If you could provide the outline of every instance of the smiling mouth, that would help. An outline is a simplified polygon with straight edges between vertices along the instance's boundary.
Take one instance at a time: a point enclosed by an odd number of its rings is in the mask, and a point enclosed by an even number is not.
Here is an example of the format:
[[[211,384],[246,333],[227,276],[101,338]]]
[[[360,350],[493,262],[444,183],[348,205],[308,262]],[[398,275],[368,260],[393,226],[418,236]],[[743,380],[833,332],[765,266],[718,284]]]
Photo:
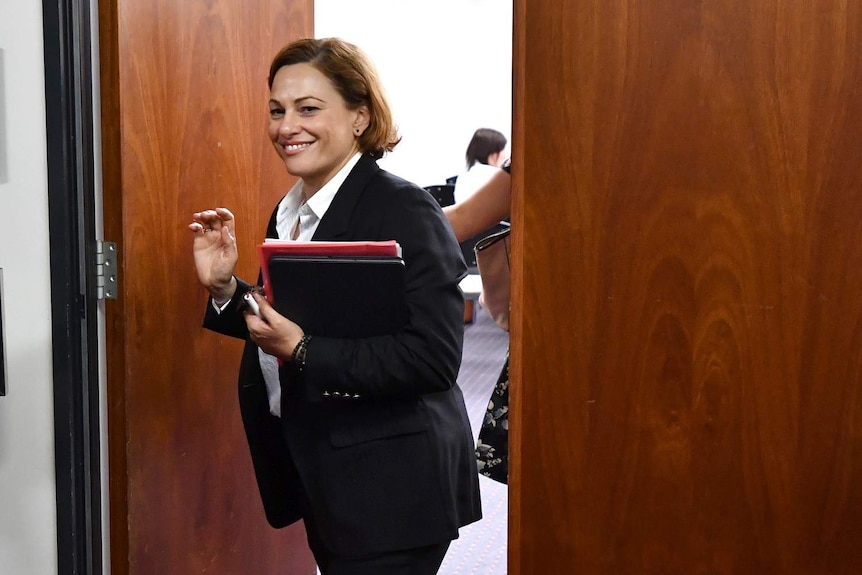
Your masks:
[[[291,144],[287,144],[282,146],[285,152],[297,152],[303,150],[311,145],[314,142],[306,142],[308,143]]]

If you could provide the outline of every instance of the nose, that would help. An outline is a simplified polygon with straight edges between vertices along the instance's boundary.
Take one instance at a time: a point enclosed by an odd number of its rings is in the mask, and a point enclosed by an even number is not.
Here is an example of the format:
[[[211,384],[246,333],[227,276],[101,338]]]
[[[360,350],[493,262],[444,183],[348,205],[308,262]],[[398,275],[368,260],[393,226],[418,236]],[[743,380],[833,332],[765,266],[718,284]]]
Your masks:
[[[286,111],[281,119],[279,120],[277,132],[279,136],[283,136],[287,137],[296,134],[299,129],[296,120],[296,116],[289,111]]]

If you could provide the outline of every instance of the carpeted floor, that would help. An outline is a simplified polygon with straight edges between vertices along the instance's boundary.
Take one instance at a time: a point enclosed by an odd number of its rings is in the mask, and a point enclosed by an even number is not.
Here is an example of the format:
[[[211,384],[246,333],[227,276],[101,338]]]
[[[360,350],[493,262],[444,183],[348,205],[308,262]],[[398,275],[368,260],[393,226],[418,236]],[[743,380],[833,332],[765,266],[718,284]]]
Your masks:
[[[438,575],[503,575],[507,573],[507,538],[508,492],[506,486],[481,476],[480,485],[483,509],[483,519],[462,529],[459,538],[453,542]],[[465,325],[464,353],[458,381],[463,391],[475,439],[478,435],[480,425],[492,390],[504,362],[508,344],[508,334],[496,326],[488,314],[479,308],[473,323]]]

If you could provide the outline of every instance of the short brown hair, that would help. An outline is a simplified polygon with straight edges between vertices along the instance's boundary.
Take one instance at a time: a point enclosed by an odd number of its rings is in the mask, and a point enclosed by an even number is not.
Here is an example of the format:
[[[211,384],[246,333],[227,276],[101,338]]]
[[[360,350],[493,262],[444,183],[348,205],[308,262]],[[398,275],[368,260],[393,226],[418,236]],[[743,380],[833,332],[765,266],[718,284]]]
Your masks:
[[[360,48],[338,38],[311,39],[307,38],[295,41],[282,48],[271,63],[268,81],[270,90],[276,74],[282,67],[306,62],[327,77],[344,100],[348,109],[354,110],[365,104],[369,112],[369,126],[358,139],[360,150],[377,158],[394,149],[400,140],[385,93],[373,63]]]

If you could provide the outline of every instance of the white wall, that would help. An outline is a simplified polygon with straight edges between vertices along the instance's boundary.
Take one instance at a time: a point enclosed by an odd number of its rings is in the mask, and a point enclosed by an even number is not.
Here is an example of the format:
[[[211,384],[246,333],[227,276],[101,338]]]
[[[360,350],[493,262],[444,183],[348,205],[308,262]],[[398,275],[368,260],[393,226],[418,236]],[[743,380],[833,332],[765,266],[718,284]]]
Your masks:
[[[466,148],[475,129],[485,127],[499,130],[510,140],[511,116],[512,0],[437,0],[430,2],[395,0],[316,0],[315,5],[315,37],[338,36],[361,47],[375,62],[389,97],[403,140],[380,164],[385,169],[423,186],[444,183],[446,178],[463,171]]]
[[[57,573],[50,295],[43,46],[41,0],[0,0],[0,49],[3,53],[3,76],[0,83],[3,120],[0,124],[0,156],[5,156],[6,174],[0,174],[0,266],[3,270],[3,295],[6,347],[7,396],[0,399],[0,571],[7,574],[50,575]]]

